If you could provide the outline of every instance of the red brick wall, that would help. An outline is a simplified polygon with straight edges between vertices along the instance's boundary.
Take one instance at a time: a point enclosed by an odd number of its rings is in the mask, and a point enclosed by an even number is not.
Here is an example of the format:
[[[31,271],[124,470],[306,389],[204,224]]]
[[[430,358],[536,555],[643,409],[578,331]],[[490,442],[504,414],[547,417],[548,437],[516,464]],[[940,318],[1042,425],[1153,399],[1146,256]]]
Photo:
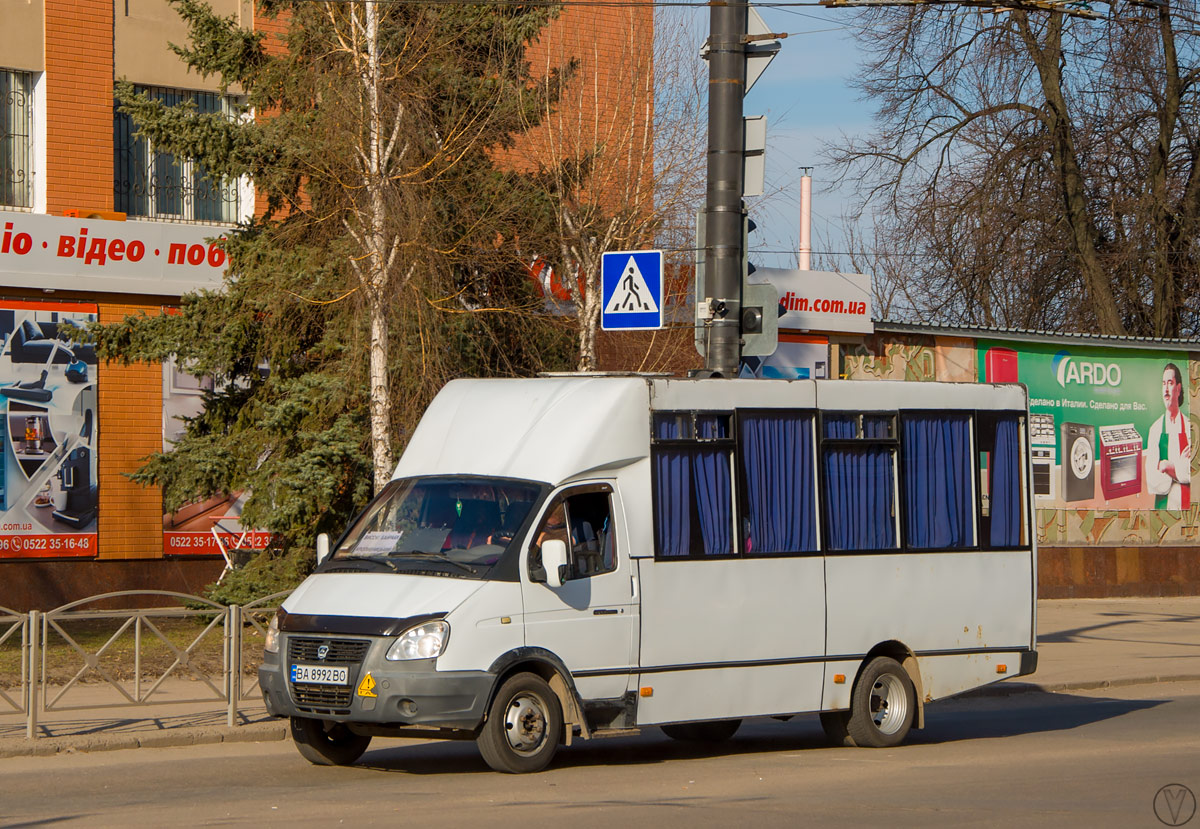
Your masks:
[[[653,112],[653,8],[647,5],[616,6],[579,4],[566,7],[561,15],[547,27],[526,54],[534,77],[541,78],[575,58],[578,64],[574,78],[549,116],[519,140],[515,148],[499,156],[517,169],[530,170],[573,155],[602,143],[611,157],[619,156],[624,160],[619,168],[600,171],[601,187],[618,196],[624,185],[619,176],[639,167],[642,174],[649,174],[651,157],[646,139]]]
[[[125,477],[141,465],[141,459],[162,448],[162,369],[160,363],[125,365],[105,363],[99,367],[98,394],[98,418],[99,513],[97,527],[100,559],[134,559],[162,557],[162,498],[158,487],[145,487]],[[99,316],[102,323],[118,322],[129,315],[161,313],[161,304],[137,304],[132,301],[127,304],[100,303]]]
[[[45,48],[47,151],[47,206],[50,213],[59,213],[68,208],[112,210],[113,199],[113,0],[45,0]]]
[[[1040,547],[1038,553],[1038,595],[1043,598],[1086,598],[1091,597],[1200,595],[1200,547]]]

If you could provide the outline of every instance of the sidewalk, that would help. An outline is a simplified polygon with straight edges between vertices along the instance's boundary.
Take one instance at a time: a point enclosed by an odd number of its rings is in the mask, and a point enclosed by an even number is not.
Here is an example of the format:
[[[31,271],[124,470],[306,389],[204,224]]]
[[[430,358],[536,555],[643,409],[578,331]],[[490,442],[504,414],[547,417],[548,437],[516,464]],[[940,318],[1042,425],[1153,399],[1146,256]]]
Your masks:
[[[978,693],[1009,694],[1040,690],[1053,692],[1183,680],[1200,680],[1200,596],[1196,597],[1042,600],[1038,606],[1039,666],[1034,676],[987,686]],[[239,726],[228,727],[225,705],[218,700],[198,703],[171,702],[200,695],[199,683],[177,680],[162,687],[162,705],[133,708],[100,708],[49,713],[39,718],[38,739],[27,739],[24,715],[0,713],[0,758],[138,747],[178,746],[222,742],[274,741],[287,738],[287,722],[267,717],[260,700],[248,699],[239,708]],[[75,706],[101,704],[112,699],[112,691],[102,686],[81,686],[63,698],[63,703]]]

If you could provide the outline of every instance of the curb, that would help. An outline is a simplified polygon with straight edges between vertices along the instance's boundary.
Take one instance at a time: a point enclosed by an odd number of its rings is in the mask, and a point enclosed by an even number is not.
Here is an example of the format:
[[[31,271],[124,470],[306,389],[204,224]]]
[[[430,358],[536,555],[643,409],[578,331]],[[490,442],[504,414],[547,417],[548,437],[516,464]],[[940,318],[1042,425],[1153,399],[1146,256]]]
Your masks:
[[[281,741],[288,738],[287,721],[276,720],[235,727],[185,727],[147,732],[143,734],[75,735],[30,739],[21,737],[0,739],[0,758],[43,756],[140,748],[159,748],[224,743]]]
[[[1056,693],[1126,687],[1138,685],[1200,681],[1200,675],[1191,674],[1136,677],[1105,680],[1053,682],[1047,683],[1025,682],[1001,682],[968,691],[950,698],[959,699],[977,697],[1004,697],[1027,693]]]

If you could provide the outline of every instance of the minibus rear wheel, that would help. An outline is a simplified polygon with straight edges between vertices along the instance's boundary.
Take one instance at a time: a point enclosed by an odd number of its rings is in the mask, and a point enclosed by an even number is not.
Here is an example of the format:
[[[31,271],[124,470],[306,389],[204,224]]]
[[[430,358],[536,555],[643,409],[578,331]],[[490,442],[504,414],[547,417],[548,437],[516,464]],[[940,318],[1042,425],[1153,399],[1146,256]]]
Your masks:
[[[517,673],[505,681],[492,701],[487,719],[477,737],[477,746],[485,762],[494,770],[505,773],[527,773],[540,771],[547,767],[553,758],[563,735],[564,724],[560,701],[552,689],[541,677],[531,673]]]
[[[291,735],[298,750],[305,759],[316,765],[350,765],[366,751],[372,737],[355,734],[344,724],[303,717],[290,717]]]
[[[914,686],[906,670],[895,660],[888,657],[877,657],[870,662],[860,675],[853,690],[848,720],[846,724],[849,737],[855,745],[862,747],[892,747],[904,741],[912,726],[917,705]]]

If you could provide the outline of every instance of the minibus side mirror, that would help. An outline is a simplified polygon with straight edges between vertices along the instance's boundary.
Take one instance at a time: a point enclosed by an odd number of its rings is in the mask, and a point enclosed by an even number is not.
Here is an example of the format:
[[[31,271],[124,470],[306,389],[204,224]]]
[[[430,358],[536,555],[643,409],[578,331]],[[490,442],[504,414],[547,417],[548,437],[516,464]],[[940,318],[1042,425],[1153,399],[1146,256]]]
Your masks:
[[[316,540],[316,563],[318,566],[328,559],[331,551],[330,546],[330,536],[326,533],[320,533]]]
[[[567,549],[564,541],[557,539],[544,540],[541,546],[542,565],[546,573],[547,584],[553,588],[558,588],[563,585],[567,564]]]

